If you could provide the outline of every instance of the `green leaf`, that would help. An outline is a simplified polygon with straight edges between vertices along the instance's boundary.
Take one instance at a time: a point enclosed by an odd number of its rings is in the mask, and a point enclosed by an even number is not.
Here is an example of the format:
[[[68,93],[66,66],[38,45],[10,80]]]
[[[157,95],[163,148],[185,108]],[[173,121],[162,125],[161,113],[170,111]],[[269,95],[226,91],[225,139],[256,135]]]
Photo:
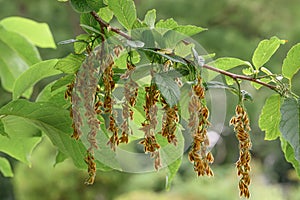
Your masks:
[[[163,48],[162,51],[157,51],[149,48],[145,48],[143,49],[139,49],[143,51],[152,53],[158,55],[174,62],[184,64],[182,65],[187,65],[187,62],[183,59],[181,57],[174,55],[166,54],[163,52]]]
[[[69,111],[61,109],[61,107],[58,107],[51,103],[42,102],[38,102],[34,103],[23,99],[18,99],[20,100],[13,101],[4,106],[0,110],[0,115],[6,115],[14,117],[18,117],[31,124],[29,127],[36,127],[43,131],[50,139],[54,145],[58,147],[61,152],[71,157],[74,163],[78,168],[85,169],[86,165],[84,161],[84,158],[86,154],[86,149],[80,141],[76,141],[70,137],[73,132],[71,126],[72,122],[69,116],[70,115]],[[37,139],[33,136],[32,141],[28,141],[29,144],[25,143],[22,139],[19,142],[21,146],[26,145],[31,147],[40,140],[40,136]],[[1,149],[5,143],[11,150],[12,147],[11,142],[2,140],[2,137],[0,141],[4,141],[0,146]],[[17,146],[13,146],[13,150],[17,151],[18,150],[24,153],[23,149],[16,145]],[[18,127],[17,122],[12,128]],[[24,133],[20,133],[21,136]],[[29,142],[33,143],[32,145]]]
[[[281,147],[283,152],[285,156],[285,159],[292,164],[297,173],[298,177],[300,177],[300,165],[299,161],[295,159],[295,155],[293,147],[284,139],[281,137],[280,136],[281,143]]]
[[[167,191],[170,190],[171,186],[171,184],[181,165],[182,161],[182,157],[178,158],[177,160],[172,163],[168,165],[168,172],[166,178],[166,186],[165,186]]]
[[[226,89],[235,93],[238,91],[232,86],[229,86],[226,84],[222,82],[214,81],[211,81],[204,83],[206,89]]]
[[[61,163],[69,157],[65,154],[59,151],[57,151],[57,154],[55,159],[54,168],[57,164]]]
[[[277,50],[281,44],[285,44],[287,42],[284,40],[282,40],[274,36],[275,37],[272,37],[268,40],[262,40],[258,45],[254,52],[252,59],[252,62],[254,66],[258,71],[260,67],[261,67],[267,62],[268,62],[271,57]]]
[[[150,10],[146,13],[144,21],[151,29],[153,29],[155,24],[156,18],[156,11],[157,10],[154,9]]]
[[[39,61],[39,56],[35,53],[36,49],[22,37],[15,33],[7,31],[0,26],[0,77],[2,84],[3,88],[11,92],[15,81],[21,74],[29,68],[29,66]],[[32,56],[34,58],[28,58]]]
[[[55,82],[51,87],[51,92],[52,92],[60,88],[69,84],[74,81],[75,77],[75,75],[73,74],[69,74],[67,75],[62,77]]]
[[[122,54],[118,56],[120,57],[115,58],[115,60],[114,61],[116,66],[121,69],[127,69],[127,63],[128,53],[124,51],[124,52],[120,53]],[[133,64],[137,64],[140,60],[140,56],[138,52],[134,50],[133,50],[129,53],[131,53],[132,57],[131,57]],[[139,42],[137,41],[130,41],[133,42]]]
[[[1,118],[0,119],[0,135],[8,137],[10,136],[5,132],[4,125]]]
[[[80,55],[76,54],[69,54],[67,57],[60,59],[59,60],[55,66],[54,68],[68,74],[73,74],[77,72],[85,58],[85,56],[81,54]]]
[[[54,84],[55,83],[51,83],[44,87],[43,89],[39,94],[36,99],[36,102],[50,102],[54,104],[55,104],[56,107],[60,107],[63,109],[69,109],[71,105],[70,100],[63,98],[65,97],[66,87],[61,87],[57,89],[54,91],[51,90]]]
[[[156,73],[154,76],[154,80],[158,88],[168,104],[171,107],[177,104],[179,100],[180,96],[180,91],[179,87],[175,81],[166,74],[162,73]]]
[[[181,42],[177,44],[174,51],[175,54],[182,57],[186,57],[190,54],[191,54],[190,50],[193,48],[195,48],[195,44],[191,43],[189,44],[185,44],[182,42]]]
[[[18,98],[27,90],[34,86],[34,84],[43,79],[44,78],[55,75],[60,73],[62,73],[54,68],[54,67],[58,61],[58,59],[53,59],[51,60],[43,61],[36,64],[31,67],[20,76],[16,79],[13,90],[13,99],[17,99]]]
[[[180,166],[182,161],[182,157],[184,149],[184,139],[181,131],[182,127],[181,126],[177,126],[177,128],[174,134],[175,134],[177,140],[177,144],[176,146],[172,144],[168,143],[167,139],[158,133],[156,136],[157,141],[161,147],[159,151],[160,151],[161,161],[163,166],[167,166],[166,188],[168,190],[169,190],[172,182]]]
[[[283,103],[280,109],[281,114],[280,129],[281,132],[283,137],[292,147],[294,149],[295,157],[299,162],[300,160],[300,140],[299,136],[300,132],[299,128],[299,120],[300,108],[299,103],[296,99],[292,98],[286,98]]]
[[[273,140],[277,139],[280,135],[280,133],[279,126],[281,118],[280,108],[282,103],[282,99],[280,95],[278,94],[274,94],[267,99],[264,106],[263,107],[261,114],[259,118],[259,126],[262,131],[265,131],[265,140]]]
[[[190,97],[189,93],[191,90],[191,85],[186,83],[184,83],[184,84],[180,89],[180,102],[179,102],[180,104],[179,109],[180,107],[180,112],[177,112],[181,115],[179,116],[185,120],[188,120],[190,116],[188,109],[185,108],[188,108]]]
[[[11,166],[9,162],[6,158],[2,157],[0,157],[0,171],[3,175],[5,177],[13,177],[13,174]]]
[[[113,16],[113,12],[110,10],[108,6],[101,8],[98,13],[98,14],[104,21],[108,23],[112,20]]]
[[[168,29],[164,35],[165,40],[167,49],[168,48],[175,48],[176,45],[183,40],[187,38],[203,31],[207,29],[205,29],[200,27],[190,25],[182,26],[181,25],[172,29]]]
[[[49,27],[48,24],[44,23],[39,23],[32,20],[20,17],[9,17],[0,21],[0,24],[7,30],[17,33],[21,35],[27,39],[35,45],[42,48],[56,48],[56,45]]]
[[[219,58],[207,64],[208,65],[210,65],[222,70],[224,70],[226,71],[239,66],[247,66],[251,67],[251,64],[249,62],[241,60],[242,59],[227,57],[222,57],[224,58]],[[211,72],[210,71],[208,80],[212,80],[214,78],[219,74],[215,72]]]
[[[135,5],[133,0],[111,0],[107,2],[109,7],[111,11],[112,10],[114,14],[122,26],[123,26],[128,30],[130,30],[135,22],[137,18],[136,10]]]
[[[297,44],[290,49],[286,57],[283,62],[282,69],[282,71],[283,75],[291,81],[292,78],[297,72],[300,68],[300,43],[298,44]]]
[[[86,41],[91,37],[87,34],[80,34],[82,35],[78,35],[76,38],[77,42],[74,43],[74,50],[75,54],[81,54],[85,51],[88,44],[84,41]]]
[[[176,28],[178,25],[178,23],[172,18],[165,20],[161,20],[157,22],[155,26],[157,29],[157,31],[161,33],[162,34],[163,34],[169,30],[172,29]]]
[[[243,74],[249,76],[253,75],[254,73],[253,69],[250,67],[246,68],[245,67],[242,71]]]
[[[90,26],[84,24],[80,24],[81,27],[86,30],[90,31],[91,33],[95,33],[100,35],[101,34],[100,31]]]
[[[20,34],[15,32],[6,30],[1,24],[0,26],[0,40],[1,40],[11,49],[16,52],[17,55],[29,65],[29,66],[41,61],[41,58],[38,51],[36,47]]]
[[[253,82],[251,82],[251,84],[254,88],[258,90],[259,89],[264,86],[261,86],[263,85]],[[272,80],[269,78],[262,78],[259,80],[265,83],[270,83]]]
[[[235,84],[233,83],[236,83],[234,79],[228,76],[225,76],[225,78],[226,84],[231,86]]]
[[[40,132],[38,129],[30,124],[25,120],[18,116],[6,116],[1,119],[4,125],[5,132],[10,136],[8,137],[0,135],[0,151],[5,153],[18,160],[30,166],[31,165],[30,158],[32,152],[36,145],[41,141]],[[2,111],[5,106],[0,109],[0,115],[6,115]]]
[[[183,35],[188,36],[192,36],[208,29],[200,27],[199,27],[192,25],[181,25],[179,26],[178,26],[172,29],[172,30],[177,32]]]
[[[74,10],[80,13],[85,13],[90,12],[94,10],[94,11],[98,11],[100,8],[104,6],[103,1],[101,0],[70,0],[72,6]]]
[[[100,28],[98,23],[90,13],[82,13],[80,16],[80,23],[82,27],[85,31],[86,32],[90,34],[94,34],[92,33],[96,32],[100,33]],[[93,28],[93,31],[89,30],[92,28]],[[92,27],[90,28],[85,28],[87,27]],[[82,26],[85,25],[86,27]]]

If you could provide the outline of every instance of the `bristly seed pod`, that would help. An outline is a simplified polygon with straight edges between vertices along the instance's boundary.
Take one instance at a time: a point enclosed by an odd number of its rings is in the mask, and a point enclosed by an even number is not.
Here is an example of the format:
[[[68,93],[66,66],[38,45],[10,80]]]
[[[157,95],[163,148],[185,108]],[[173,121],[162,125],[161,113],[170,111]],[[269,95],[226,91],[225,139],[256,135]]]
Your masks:
[[[193,86],[192,90],[188,109],[190,114],[188,126],[189,127],[193,137],[193,141],[192,148],[188,155],[189,161],[194,164],[194,170],[198,176],[202,176],[206,175],[209,176],[213,176],[213,173],[210,167],[214,160],[213,155],[208,151],[209,141],[207,134],[207,129],[210,124],[208,120],[209,115],[209,111],[204,102],[205,94],[205,90],[202,84],[201,77],[198,77],[198,81],[196,85]]]
[[[249,133],[251,129],[250,128],[250,122],[247,113],[242,105],[237,105],[235,111],[236,115],[230,119],[230,125],[234,125],[234,130],[239,143],[240,154],[239,159],[236,163],[237,171],[238,176],[242,176],[239,182],[240,197],[241,196],[245,196],[243,197],[249,198],[250,197],[250,193],[248,187],[250,184],[250,177],[249,173],[251,169],[250,167],[251,153],[250,155],[251,143],[250,135]]]

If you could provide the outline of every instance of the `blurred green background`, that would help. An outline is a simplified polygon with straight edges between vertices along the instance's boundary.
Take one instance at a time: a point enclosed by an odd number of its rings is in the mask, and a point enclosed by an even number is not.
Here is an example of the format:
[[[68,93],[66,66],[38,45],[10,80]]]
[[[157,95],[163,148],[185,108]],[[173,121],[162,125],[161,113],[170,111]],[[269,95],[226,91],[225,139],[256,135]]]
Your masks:
[[[165,180],[165,172],[142,174],[132,174],[117,172],[98,172],[96,183],[92,186],[87,186],[83,184],[87,172],[76,170],[70,160],[53,167],[56,151],[47,138],[36,148],[31,159],[33,164],[31,168],[15,161],[11,158],[15,175],[12,179],[4,178],[0,174],[0,199],[11,199],[26,200],[47,199],[51,200],[66,199],[83,199],[104,200],[109,199],[126,200],[151,199],[164,200],[168,199],[179,200],[187,199],[210,200],[226,200],[239,199],[237,186],[238,180],[234,164],[238,157],[237,141],[230,127],[225,127],[220,140],[213,150],[216,160],[213,166],[215,177],[211,178],[201,177],[197,178],[193,171],[192,166],[185,157],[182,165],[170,191],[166,192],[164,188]],[[251,60],[251,56],[259,41],[275,35],[282,39],[287,39],[289,42],[279,49],[273,58],[267,65],[272,72],[279,72],[282,61],[289,48],[300,41],[300,24],[298,20],[300,16],[300,5],[298,0],[275,0],[271,1],[261,0],[254,1],[248,0],[220,0],[216,1],[202,0],[189,1],[183,0],[135,0],[139,18],[143,19],[147,10],[156,8],[158,20],[172,17],[181,24],[193,24],[208,28],[209,30],[198,35],[194,39],[198,42],[210,53],[216,53],[217,57],[228,56]],[[254,101],[246,104],[251,118],[252,126],[253,153],[252,170],[251,199],[270,200],[295,200],[300,199],[300,191],[299,182],[291,165],[286,162],[280,148],[280,141],[264,141],[264,133],[258,129],[258,118],[264,102],[267,95],[272,92],[267,89],[255,90],[246,83],[243,87],[249,91],[254,97]],[[79,25],[79,15],[72,10],[68,3],[61,3],[54,0],[14,0],[10,1],[0,0],[0,19],[10,16],[21,16],[49,24],[56,42],[73,38],[82,31]],[[41,54],[44,59],[63,57],[72,52],[72,45],[64,45],[54,49],[41,49]],[[236,99],[229,94],[227,98],[227,122],[233,114]],[[10,100],[11,94],[4,91],[0,85],[0,107]],[[295,91],[300,95],[300,87],[297,83],[300,77],[298,74],[294,79]]]

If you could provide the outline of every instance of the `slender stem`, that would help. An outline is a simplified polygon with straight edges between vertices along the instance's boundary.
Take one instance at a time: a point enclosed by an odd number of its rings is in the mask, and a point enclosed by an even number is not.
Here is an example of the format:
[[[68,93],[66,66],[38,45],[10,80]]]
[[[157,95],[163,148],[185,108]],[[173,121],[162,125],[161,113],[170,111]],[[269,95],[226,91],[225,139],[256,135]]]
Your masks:
[[[120,35],[129,40],[133,39],[129,36],[129,35],[117,28],[112,27],[108,24],[110,23],[105,22],[104,20],[100,18],[98,14],[94,11],[92,11],[91,14],[98,23],[102,26],[107,28],[107,29],[112,31]]]
[[[239,100],[239,104],[243,104],[243,99],[241,91],[241,87],[238,79],[234,79],[234,80],[236,83],[238,87],[238,92]]]
[[[219,73],[230,77],[234,79],[248,80],[249,81],[254,82],[269,88],[273,90],[277,91],[276,88],[276,86],[274,85],[269,84],[261,81],[262,80],[256,79],[252,77],[236,74],[226,71],[210,66],[205,64],[204,66],[203,64],[203,67],[212,71],[218,72]]]
[[[274,85],[269,84],[261,81],[261,80],[252,77],[241,75],[235,74],[230,72],[219,69],[209,65],[204,64],[203,67],[209,70],[214,71],[221,74],[228,76],[236,80],[238,79],[250,81],[262,85],[271,89],[277,92],[279,92],[275,89],[278,88]],[[129,40],[133,39],[129,35],[117,28],[111,27],[109,24],[99,17],[99,15],[94,11],[92,11],[91,14],[98,23],[103,27],[105,27],[110,30],[127,39]]]

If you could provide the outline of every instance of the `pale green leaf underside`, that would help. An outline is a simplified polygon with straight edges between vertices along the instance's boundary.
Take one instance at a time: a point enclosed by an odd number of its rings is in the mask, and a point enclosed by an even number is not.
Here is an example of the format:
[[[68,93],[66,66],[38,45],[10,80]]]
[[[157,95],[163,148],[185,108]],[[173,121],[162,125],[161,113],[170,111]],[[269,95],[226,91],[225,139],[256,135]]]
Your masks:
[[[27,90],[33,87],[35,83],[36,83],[44,78],[55,75],[61,73],[60,71],[55,69],[54,67],[59,59],[51,59],[53,60],[48,60],[40,62],[34,65],[27,70],[16,79],[13,90],[13,99],[17,99],[18,98]]]
[[[21,35],[27,39],[35,45],[42,48],[56,48],[56,45],[49,27],[46,23],[39,23],[32,20],[20,17],[9,17],[0,21],[0,24],[4,26],[7,30],[17,33]]]
[[[111,0],[107,2],[110,9],[111,10],[112,10],[114,14],[120,23],[122,25],[128,30],[130,30],[132,27],[137,18],[136,9],[133,1],[131,0]]]
[[[3,175],[5,177],[13,177],[13,174],[11,166],[9,162],[6,158],[2,157],[0,157],[0,171]]]
[[[300,68],[300,43],[291,48],[288,53],[286,57],[283,62],[282,68],[282,72],[284,76],[290,80],[292,79],[292,78],[297,72]]]
[[[274,36],[275,37],[272,37],[268,40],[262,40],[258,45],[254,52],[252,59],[252,62],[254,66],[257,70],[261,67],[267,62],[268,62],[272,55],[276,52],[280,45],[285,43],[287,41],[283,40],[282,40]]]
[[[265,131],[265,140],[274,140],[278,137],[280,136],[280,132],[279,127],[281,117],[280,110],[282,99],[279,94],[275,94],[275,95],[270,96],[266,101],[261,113],[259,120],[259,126],[261,130]]]
[[[280,130],[284,139],[291,145],[294,150],[295,157],[299,162],[300,160],[300,140],[299,136],[300,132],[299,128],[299,113],[300,115],[299,108],[299,103],[296,99],[292,98],[286,98],[283,103],[280,110],[281,113]]]

